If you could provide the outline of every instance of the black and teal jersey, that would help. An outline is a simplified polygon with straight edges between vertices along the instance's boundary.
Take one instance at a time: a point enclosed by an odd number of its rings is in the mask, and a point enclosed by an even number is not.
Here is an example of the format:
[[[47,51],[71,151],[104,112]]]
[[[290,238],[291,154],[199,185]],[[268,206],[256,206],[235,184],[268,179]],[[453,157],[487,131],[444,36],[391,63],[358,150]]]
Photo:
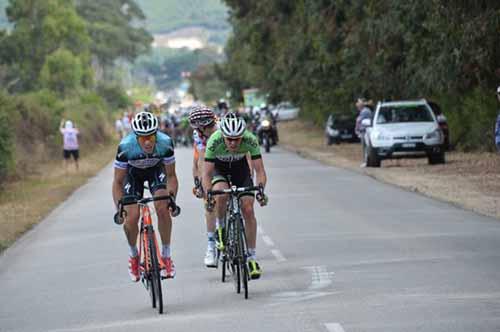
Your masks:
[[[207,142],[205,153],[205,161],[214,162],[216,168],[224,171],[228,171],[231,169],[243,167],[249,167],[246,158],[248,152],[253,160],[261,158],[260,146],[256,137],[252,133],[247,130],[244,132],[240,146],[236,152],[230,152],[227,148],[221,131],[217,130],[214,134],[211,135]]]
[[[144,169],[153,168],[161,162],[165,164],[171,164],[175,162],[174,147],[172,140],[169,136],[161,132],[156,132],[156,141],[153,153],[149,154],[145,153],[140,146],[137,140],[137,135],[133,132],[123,138],[119,145],[114,164],[114,168],[126,169],[129,167]]]

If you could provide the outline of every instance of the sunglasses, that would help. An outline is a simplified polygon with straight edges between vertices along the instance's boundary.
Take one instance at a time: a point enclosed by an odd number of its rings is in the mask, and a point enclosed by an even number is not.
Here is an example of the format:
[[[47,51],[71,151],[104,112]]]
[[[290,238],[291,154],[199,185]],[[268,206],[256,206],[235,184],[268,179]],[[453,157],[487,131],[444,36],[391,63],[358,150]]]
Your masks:
[[[230,142],[236,142],[241,140],[243,138],[241,137],[235,138],[225,137],[226,140]]]
[[[142,143],[145,143],[147,141],[155,141],[156,137],[156,134],[151,134],[153,135],[142,136],[138,136],[138,140]]]

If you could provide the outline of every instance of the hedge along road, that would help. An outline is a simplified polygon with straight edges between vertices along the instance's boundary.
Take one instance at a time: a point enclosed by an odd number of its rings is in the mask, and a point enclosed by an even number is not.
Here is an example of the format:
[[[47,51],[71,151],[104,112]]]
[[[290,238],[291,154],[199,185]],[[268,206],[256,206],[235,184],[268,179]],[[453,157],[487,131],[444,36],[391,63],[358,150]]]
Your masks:
[[[500,329],[500,222],[381,183],[368,177],[301,158],[278,148],[264,156],[269,179],[268,189],[270,204],[265,208],[256,208],[259,222],[258,253],[264,272],[262,279],[250,282],[250,300],[236,294],[231,283],[221,284],[219,271],[205,268],[202,264],[206,244],[201,202],[191,195],[191,149],[176,149],[180,190],[178,201],[184,212],[174,221],[173,254],[177,269],[177,279],[164,282],[166,306],[166,315],[159,316],[150,306],[149,298],[141,285],[131,283],[126,272],[128,251],[122,230],[112,222],[113,208],[111,197],[112,167],[108,166],[55,210],[38,226],[24,236],[0,257],[0,331],[7,331],[176,331],[190,331],[212,329],[220,331],[351,331],[491,331]]]

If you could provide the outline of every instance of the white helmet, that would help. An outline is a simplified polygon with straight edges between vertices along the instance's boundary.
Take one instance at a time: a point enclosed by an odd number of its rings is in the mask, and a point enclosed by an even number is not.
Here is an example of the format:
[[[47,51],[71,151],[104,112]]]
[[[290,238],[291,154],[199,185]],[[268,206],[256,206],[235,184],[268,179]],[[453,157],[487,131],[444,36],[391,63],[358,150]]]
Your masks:
[[[240,117],[238,117],[234,112],[227,113],[221,120],[220,128],[224,137],[233,137],[231,138],[241,137],[245,131],[246,125],[245,120]]]
[[[158,120],[156,116],[152,113],[143,111],[136,114],[132,122],[132,128],[135,134],[139,136],[146,136],[151,135],[157,132],[158,126]]]

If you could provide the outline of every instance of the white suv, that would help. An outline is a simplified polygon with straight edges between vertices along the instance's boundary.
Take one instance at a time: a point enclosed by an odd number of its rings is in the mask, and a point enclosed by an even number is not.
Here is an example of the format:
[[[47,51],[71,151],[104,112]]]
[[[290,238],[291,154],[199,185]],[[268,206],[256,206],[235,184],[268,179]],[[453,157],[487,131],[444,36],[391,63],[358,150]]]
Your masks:
[[[424,99],[415,101],[378,102],[373,119],[374,120],[367,119],[363,120],[362,124],[367,127],[365,134],[364,160],[367,166],[372,167],[380,167],[382,159],[386,159],[427,157],[429,164],[441,164],[445,163],[445,157],[443,145],[444,137],[436,118],[430,107]]]

